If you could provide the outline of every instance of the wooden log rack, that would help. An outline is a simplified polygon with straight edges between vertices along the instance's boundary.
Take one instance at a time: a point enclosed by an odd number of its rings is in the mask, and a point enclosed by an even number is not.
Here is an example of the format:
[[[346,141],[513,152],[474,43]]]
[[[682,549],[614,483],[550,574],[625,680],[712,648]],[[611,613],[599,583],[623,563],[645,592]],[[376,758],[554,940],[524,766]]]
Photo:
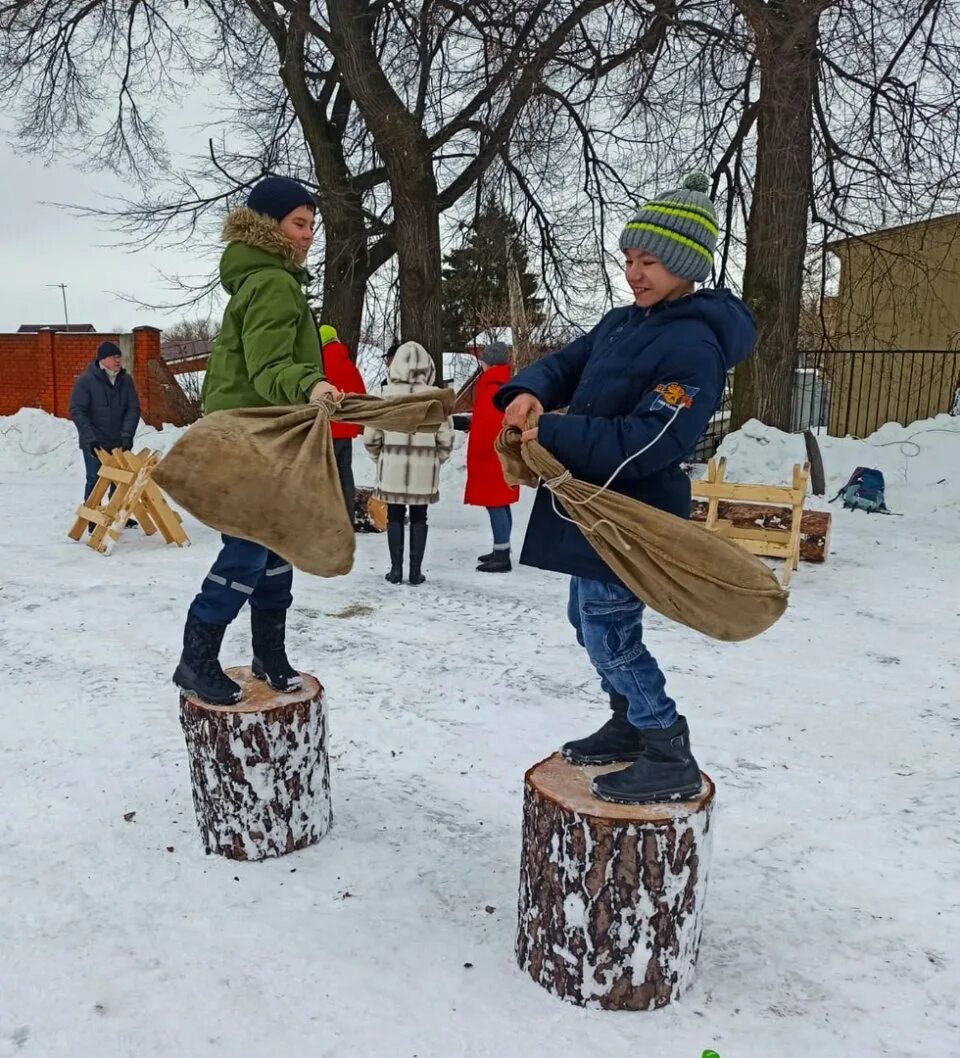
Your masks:
[[[152,479],[153,470],[161,458],[160,453],[145,449],[138,453],[117,449],[110,451],[98,449],[96,453],[101,463],[97,481],[91,494],[78,509],[75,522],[67,536],[78,542],[90,528],[87,545],[102,554],[109,554],[130,519],[134,519],[148,536],[159,531],[166,543],[174,543],[180,547],[190,544],[179,514],[169,506],[162,492]]]
[[[595,776],[625,765],[577,767],[556,754],[532,767],[525,775],[520,887],[516,952],[519,966],[548,991],[578,1006],[620,1010],[649,1010],[664,1006],[684,992],[692,981],[698,955],[712,839],[711,821],[715,792],[713,781],[702,773],[703,789],[694,801],[630,806],[603,802],[592,795],[590,785]]]
[[[692,496],[707,500],[704,528],[734,542],[755,555],[784,559],[782,585],[787,588],[792,573],[799,565],[804,500],[809,489],[809,463],[794,464],[792,485],[784,487],[761,484],[730,482],[726,480],[726,457],[709,460],[707,479],[692,482]],[[735,503],[761,503],[789,509],[789,525],[783,527],[744,525],[741,520],[720,516],[720,501]]]

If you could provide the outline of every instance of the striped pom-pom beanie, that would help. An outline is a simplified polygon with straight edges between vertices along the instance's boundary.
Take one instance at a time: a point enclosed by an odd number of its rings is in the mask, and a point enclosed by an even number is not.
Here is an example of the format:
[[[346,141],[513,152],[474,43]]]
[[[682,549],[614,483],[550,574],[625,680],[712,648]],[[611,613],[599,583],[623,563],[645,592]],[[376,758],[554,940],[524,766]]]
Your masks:
[[[681,188],[667,192],[645,204],[640,211],[625,227],[620,238],[620,248],[642,250],[656,257],[668,271],[680,278],[700,283],[711,275],[718,233],[717,217],[713,203],[706,193],[710,186],[710,178],[704,172],[692,172],[685,179]]]

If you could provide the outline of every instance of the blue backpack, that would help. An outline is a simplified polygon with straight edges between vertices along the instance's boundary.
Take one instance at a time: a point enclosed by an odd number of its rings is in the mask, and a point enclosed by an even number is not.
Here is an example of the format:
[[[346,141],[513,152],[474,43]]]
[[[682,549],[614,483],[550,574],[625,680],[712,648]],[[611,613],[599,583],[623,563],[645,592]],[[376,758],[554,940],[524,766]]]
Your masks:
[[[830,502],[842,497],[844,509],[859,509],[871,513],[889,513],[886,508],[884,490],[885,484],[882,472],[876,469],[857,467],[847,482]]]

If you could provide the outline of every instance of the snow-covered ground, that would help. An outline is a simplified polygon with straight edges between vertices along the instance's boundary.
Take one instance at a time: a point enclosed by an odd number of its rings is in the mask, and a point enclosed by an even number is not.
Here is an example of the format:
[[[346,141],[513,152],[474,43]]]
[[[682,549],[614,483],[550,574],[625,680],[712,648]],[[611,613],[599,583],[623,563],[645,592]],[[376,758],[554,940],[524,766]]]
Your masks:
[[[907,429],[888,425],[870,442],[822,440],[833,492],[857,463],[883,468],[894,518],[833,510],[832,552],[826,566],[800,565],[787,615],[764,636],[741,645],[718,644],[651,614],[648,638],[691,725],[698,759],[718,784],[719,806],[698,976],[685,998],[658,1013],[589,1013],[561,1002],[520,974],[513,957],[523,771],[566,738],[590,731],[606,714],[595,679],[564,621],[564,579],[525,569],[500,577],[476,575],[473,558],[488,546],[485,514],[462,506],[462,437],[431,520],[426,584],[419,589],[385,584],[386,540],[361,536],[352,576],[329,582],[298,575],[289,637],[293,659],[326,684],[331,714],[335,826],[319,846],[279,860],[245,865],[203,855],[194,819],[176,696],[170,681],[186,606],[218,549],[215,534],[186,517],[193,546],[182,551],[128,531],[108,559],[66,538],[84,477],[71,426],[33,411],[0,421],[3,566],[0,588],[0,1055],[82,1058],[543,1056],[697,1058],[710,1046],[724,1058],[960,1056],[960,816],[957,793],[960,776],[960,422],[945,416]],[[803,442],[751,424],[724,444],[731,480],[786,480]],[[247,624],[243,617],[227,635],[225,660],[247,663]],[[140,441],[167,448],[175,433],[143,431]]]

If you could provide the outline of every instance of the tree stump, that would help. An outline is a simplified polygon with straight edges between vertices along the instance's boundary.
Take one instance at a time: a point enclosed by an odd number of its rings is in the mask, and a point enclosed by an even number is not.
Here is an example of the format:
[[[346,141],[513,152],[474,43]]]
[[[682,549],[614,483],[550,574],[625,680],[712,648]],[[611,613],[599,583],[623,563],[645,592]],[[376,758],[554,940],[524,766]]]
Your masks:
[[[253,677],[248,667],[227,668],[226,673],[243,687],[243,701],[233,706],[217,706],[180,694],[180,717],[189,756],[194,806],[205,850],[236,860],[259,860],[283,855],[319,841],[332,825],[326,709],[323,688],[314,677],[303,673],[303,687],[296,692],[280,693]]]
[[[699,950],[703,905],[712,840],[711,823],[715,788],[710,778],[703,774],[703,791],[695,801],[633,806],[606,803],[592,796],[589,785],[595,776],[623,765],[576,767],[556,754],[529,769],[525,777],[523,836],[516,952],[520,967],[547,990],[576,1005],[606,1009],[648,1010],[664,1006],[690,987]]]

